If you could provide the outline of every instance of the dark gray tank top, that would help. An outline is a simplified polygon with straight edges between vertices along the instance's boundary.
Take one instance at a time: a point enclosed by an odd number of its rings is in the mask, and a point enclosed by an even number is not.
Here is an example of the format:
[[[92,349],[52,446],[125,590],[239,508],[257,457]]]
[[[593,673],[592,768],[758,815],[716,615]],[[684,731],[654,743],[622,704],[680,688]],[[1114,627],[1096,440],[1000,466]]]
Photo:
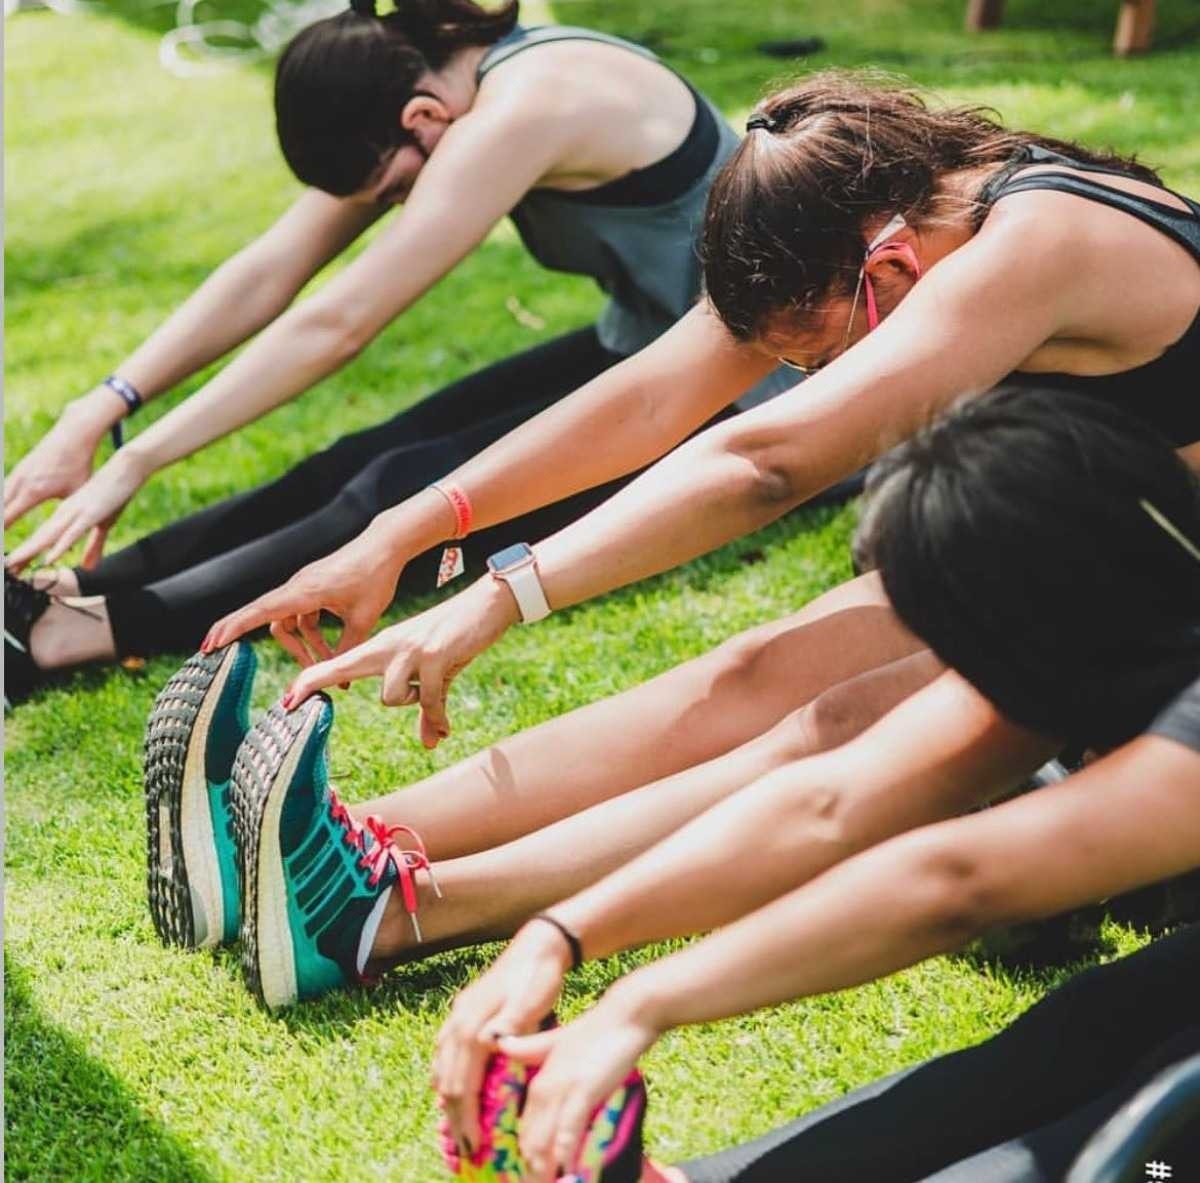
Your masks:
[[[528,251],[546,268],[592,277],[610,298],[598,321],[598,335],[605,348],[625,356],[638,351],[671,326],[695,303],[701,289],[701,270],[695,245],[712,180],[740,141],[718,108],[688,84],[699,101],[709,106],[718,130],[718,146],[710,166],[687,189],[671,200],[658,204],[610,204],[588,201],[586,193],[531,189],[509,213]],[[590,40],[622,48],[669,68],[652,52],[631,42],[597,31],[567,26],[518,27],[489,50],[478,66],[477,79],[531,47],[564,40]],[[796,382],[796,374],[787,371],[771,375],[737,402],[743,408],[763,401]]]

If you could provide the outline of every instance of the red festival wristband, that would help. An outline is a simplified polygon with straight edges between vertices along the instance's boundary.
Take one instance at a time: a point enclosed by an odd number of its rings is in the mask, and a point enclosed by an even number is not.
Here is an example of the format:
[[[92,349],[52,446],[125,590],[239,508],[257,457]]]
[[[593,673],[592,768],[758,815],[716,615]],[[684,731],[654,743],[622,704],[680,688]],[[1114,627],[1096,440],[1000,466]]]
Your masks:
[[[470,499],[466,492],[456,484],[445,485],[434,483],[430,487],[442,495],[453,510],[455,517],[455,533],[451,536],[456,539],[464,538],[470,533],[473,516],[473,511]]]

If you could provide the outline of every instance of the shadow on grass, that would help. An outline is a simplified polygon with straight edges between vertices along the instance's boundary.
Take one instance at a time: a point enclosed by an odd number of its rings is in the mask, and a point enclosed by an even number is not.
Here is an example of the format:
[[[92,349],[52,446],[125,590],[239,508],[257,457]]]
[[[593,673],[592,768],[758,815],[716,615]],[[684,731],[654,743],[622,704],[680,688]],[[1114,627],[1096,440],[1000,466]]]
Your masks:
[[[111,1180],[165,1179],[178,1183],[205,1183],[213,1177],[169,1131],[139,1110],[138,1102],[120,1080],[90,1056],[70,1037],[46,1021],[32,1001],[26,971],[5,957],[5,1175],[8,1180],[98,1179]]]
[[[148,236],[168,237],[175,222],[169,209],[153,212],[135,209],[125,217],[94,220],[75,233],[51,245],[40,239],[33,245],[11,240],[6,245],[6,295],[15,303],[26,297],[40,294],[48,288],[92,284],[108,289],[118,289],[122,282],[133,283],[144,277],[144,250]],[[211,270],[204,259],[173,263],[160,257],[154,262],[155,280],[166,285],[198,286]]]

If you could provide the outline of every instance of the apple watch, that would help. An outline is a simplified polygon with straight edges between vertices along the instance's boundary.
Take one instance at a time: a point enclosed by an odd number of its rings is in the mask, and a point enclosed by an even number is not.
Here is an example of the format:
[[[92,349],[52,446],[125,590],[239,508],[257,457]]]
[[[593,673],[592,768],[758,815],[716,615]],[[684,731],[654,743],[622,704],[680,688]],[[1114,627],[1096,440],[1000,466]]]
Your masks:
[[[550,614],[551,609],[545,596],[537,569],[535,554],[528,544],[520,543],[501,550],[487,559],[487,566],[494,578],[507,584],[516,601],[523,623],[530,623],[542,619]]]

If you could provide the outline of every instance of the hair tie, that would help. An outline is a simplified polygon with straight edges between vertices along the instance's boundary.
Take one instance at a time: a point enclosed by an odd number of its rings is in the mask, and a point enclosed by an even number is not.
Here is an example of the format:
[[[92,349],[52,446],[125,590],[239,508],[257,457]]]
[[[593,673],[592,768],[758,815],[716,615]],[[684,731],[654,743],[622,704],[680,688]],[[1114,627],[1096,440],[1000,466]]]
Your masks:
[[[376,9],[376,0],[350,0],[350,6],[351,10],[360,15],[374,18],[378,16]]]
[[[758,129],[763,129],[769,132],[774,132],[778,124],[776,119],[772,116],[764,112],[757,112],[750,115],[746,122],[745,129],[748,132]]]
[[[1139,500],[1139,505],[1151,518],[1162,529],[1193,558],[1200,562],[1200,549],[1164,514],[1151,502],[1143,498]]]

